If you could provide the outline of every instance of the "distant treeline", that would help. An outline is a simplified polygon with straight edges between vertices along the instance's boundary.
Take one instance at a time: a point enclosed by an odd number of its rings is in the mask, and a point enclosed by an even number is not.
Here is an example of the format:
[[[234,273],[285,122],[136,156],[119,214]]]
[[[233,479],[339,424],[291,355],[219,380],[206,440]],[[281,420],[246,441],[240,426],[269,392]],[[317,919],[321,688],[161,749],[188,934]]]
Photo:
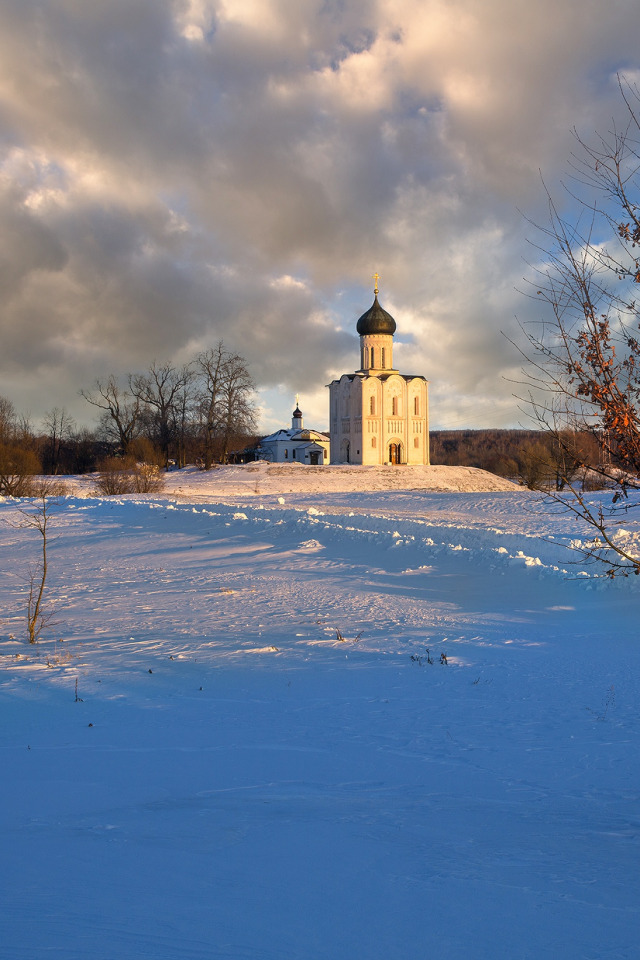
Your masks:
[[[435,464],[477,467],[498,475],[517,480],[530,488],[551,487],[561,490],[575,476],[583,461],[595,467],[601,460],[601,449],[593,434],[564,431],[557,435],[535,430],[503,429],[479,429],[475,430],[443,430],[431,432],[431,462]]]
[[[435,464],[478,467],[502,476],[511,476],[518,473],[518,458],[533,446],[547,441],[547,434],[534,430],[506,429],[468,429],[466,430],[437,430],[430,433],[431,462]]]
[[[196,463],[207,469],[212,463],[254,459],[258,439],[252,431],[255,424],[252,382],[241,358],[228,355],[220,343],[218,349],[199,356],[190,369],[153,365],[147,373],[131,377],[127,388],[120,388],[113,378],[95,384],[94,390],[82,394],[101,414],[96,430],[78,429],[65,409],[54,408],[44,417],[44,430],[35,431],[27,419],[18,415],[9,399],[0,395],[0,494],[24,495],[29,486],[29,477],[42,473],[56,475],[79,474],[103,469],[104,463],[115,456],[136,462],[159,465]],[[476,467],[520,482],[528,487],[560,490],[577,476],[581,484],[596,482],[585,470],[584,463],[596,466],[603,455],[596,438],[592,434],[564,431],[556,435],[534,430],[432,430],[431,434],[431,463],[436,464]]]
[[[138,418],[136,434],[130,437],[126,446],[115,436],[106,417],[102,417],[96,429],[78,428],[65,409],[55,408],[44,417],[43,429],[35,430],[29,420],[16,414],[12,403],[5,397],[0,396],[0,495],[25,496],[31,488],[30,477],[41,474],[59,476],[99,471],[113,458],[165,467],[172,463],[182,466],[188,463],[210,466],[215,462],[226,462],[240,457],[234,452],[256,444],[258,438],[246,430],[229,428],[217,435],[181,423],[178,430],[170,420],[171,432],[161,433],[156,419],[148,415]]]

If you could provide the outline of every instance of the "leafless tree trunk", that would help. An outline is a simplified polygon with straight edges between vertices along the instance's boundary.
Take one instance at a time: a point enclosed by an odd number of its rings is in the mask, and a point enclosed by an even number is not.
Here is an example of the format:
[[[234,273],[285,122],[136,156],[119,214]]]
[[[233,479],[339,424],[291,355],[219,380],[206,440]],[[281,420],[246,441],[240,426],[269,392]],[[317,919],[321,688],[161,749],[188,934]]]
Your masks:
[[[228,458],[230,443],[233,438],[238,436],[247,435],[255,430],[256,424],[255,411],[253,400],[254,383],[242,358],[234,356],[229,358],[226,374],[223,385],[223,415],[222,460],[226,463]]]
[[[61,447],[62,440],[67,439],[75,427],[75,422],[66,409],[55,407],[45,415],[44,423],[48,433],[49,444],[48,463],[48,472],[53,475],[57,475],[59,470]]]
[[[50,515],[50,500],[47,487],[43,485],[35,506],[31,509],[24,508],[20,510],[23,519],[19,525],[36,531],[41,537],[41,559],[37,567],[30,572],[29,579],[29,588],[27,606],[27,625],[30,644],[35,644],[51,618],[51,614],[43,613],[43,598],[48,570],[48,557],[47,553],[49,533]]]
[[[224,349],[223,342],[219,341],[216,347],[198,355],[195,362],[200,385],[198,393],[198,404],[201,414],[203,426],[203,435],[202,439],[204,468],[209,470],[214,460],[214,441],[219,431],[223,373],[226,355]]]
[[[171,445],[176,437],[175,425],[180,416],[175,416],[178,403],[182,401],[192,379],[192,374],[189,365],[179,369],[168,363],[159,365],[154,362],[146,374],[133,375],[130,379],[130,389],[133,396],[153,413],[157,429],[158,443],[163,456],[165,469],[168,465]]]
[[[140,419],[140,400],[121,388],[114,377],[110,376],[107,381],[96,380],[94,392],[82,390],[80,392],[84,399],[91,404],[104,411],[107,420],[109,432],[113,434],[120,446],[123,455],[127,455],[129,451],[129,446],[136,435]]]
[[[11,441],[15,438],[16,426],[16,413],[13,403],[6,397],[0,395],[0,443],[7,443]]]
[[[196,369],[200,384],[198,398],[203,426],[203,437],[204,463],[206,470],[210,467],[216,453],[222,461],[226,462],[232,439],[249,435],[255,430],[256,422],[254,394],[255,386],[244,359],[238,355],[227,352],[221,340],[216,347],[200,354],[196,359]]]

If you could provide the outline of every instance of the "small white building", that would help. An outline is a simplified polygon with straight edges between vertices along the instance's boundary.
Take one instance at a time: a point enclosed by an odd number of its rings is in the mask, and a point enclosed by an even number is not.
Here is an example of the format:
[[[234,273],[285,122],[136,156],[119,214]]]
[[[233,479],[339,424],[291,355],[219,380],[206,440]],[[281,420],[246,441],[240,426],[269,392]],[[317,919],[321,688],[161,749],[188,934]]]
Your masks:
[[[380,465],[387,464],[429,465],[428,383],[424,376],[403,374],[393,368],[393,336],[396,330],[395,319],[379,305],[376,283],[374,304],[358,319],[356,328],[360,338],[360,369],[344,375],[330,384],[330,438],[333,463]]]
[[[260,459],[278,463],[300,463],[306,465],[327,465],[330,461],[330,440],[327,435],[311,429],[305,429],[303,425],[303,417],[296,401],[296,408],[293,412],[292,419],[292,425],[290,429],[282,429],[263,439],[258,446],[257,454]]]

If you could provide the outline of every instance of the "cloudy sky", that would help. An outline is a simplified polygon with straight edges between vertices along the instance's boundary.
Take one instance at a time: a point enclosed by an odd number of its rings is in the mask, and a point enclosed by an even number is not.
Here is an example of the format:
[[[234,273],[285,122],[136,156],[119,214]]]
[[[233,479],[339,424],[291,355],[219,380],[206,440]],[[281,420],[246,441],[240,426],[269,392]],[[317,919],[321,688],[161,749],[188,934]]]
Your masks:
[[[309,426],[327,426],[329,380],[360,365],[354,321],[372,302],[373,273],[380,273],[380,301],[397,320],[396,367],[430,379],[433,427],[505,426],[523,423],[509,378],[517,374],[519,358],[505,336],[538,307],[518,293],[532,257],[530,220],[545,221],[541,171],[552,192],[559,190],[574,146],[570,129],[606,131],[621,113],[616,74],[634,79],[640,63],[640,9],[634,0],[242,0],[0,0],[0,392],[36,421],[53,406],[65,407],[81,422],[92,423],[94,412],[77,394],[100,377],[143,370],[152,360],[182,363],[220,339],[247,358],[260,390],[264,430],[288,421],[297,392]]]

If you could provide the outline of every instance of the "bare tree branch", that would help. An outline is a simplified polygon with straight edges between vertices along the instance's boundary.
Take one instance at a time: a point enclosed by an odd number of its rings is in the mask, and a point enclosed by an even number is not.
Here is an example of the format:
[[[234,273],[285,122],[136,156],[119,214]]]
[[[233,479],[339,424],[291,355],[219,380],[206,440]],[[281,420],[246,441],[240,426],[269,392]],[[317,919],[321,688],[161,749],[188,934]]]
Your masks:
[[[629,508],[628,493],[640,489],[640,312],[636,292],[640,279],[640,144],[638,140],[640,100],[639,92],[620,78],[620,92],[628,113],[626,126],[599,137],[592,145],[576,134],[578,150],[571,161],[574,174],[569,193],[583,208],[575,223],[562,216],[548,190],[549,224],[539,229],[543,240],[537,247],[544,253],[543,265],[538,268],[533,295],[545,305],[547,316],[536,328],[524,327],[527,395],[522,398],[540,427],[550,433],[561,456],[554,498],[595,530],[594,539],[580,547],[586,557],[607,563],[609,574],[640,572],[640,557],[617,532],[619,516]],[[610,502],[603,505],[589,500],[574,479],[589,466],[612,491]],[[601,454],[595,465],[582,455],[577,438],[588,434],[596,440]]]

